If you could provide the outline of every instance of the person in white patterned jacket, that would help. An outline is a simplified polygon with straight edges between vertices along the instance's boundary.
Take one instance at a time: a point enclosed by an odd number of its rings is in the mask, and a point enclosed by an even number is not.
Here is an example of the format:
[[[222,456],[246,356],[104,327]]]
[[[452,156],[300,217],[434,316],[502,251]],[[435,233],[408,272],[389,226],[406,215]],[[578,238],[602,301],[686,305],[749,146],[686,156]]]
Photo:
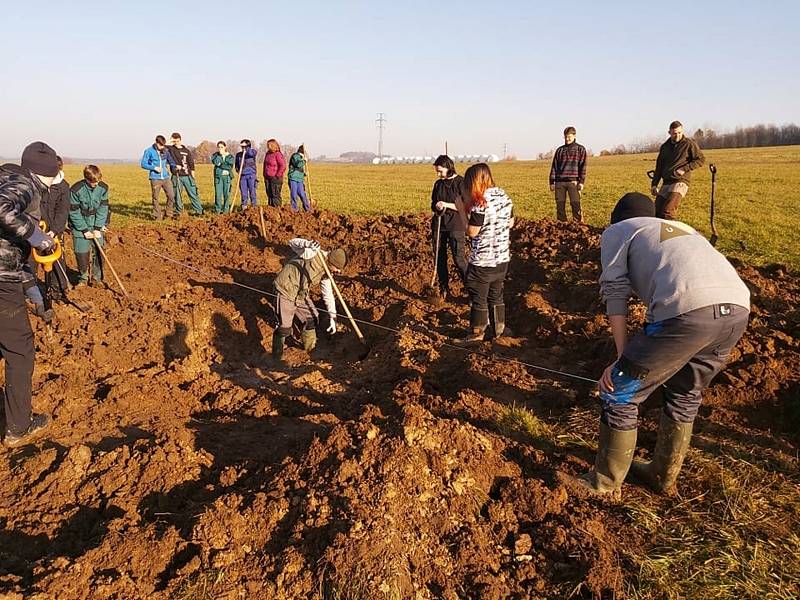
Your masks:
[[[500,188],[495,185],[489,166],[484,163],[479,163],[468,168],[464,176],[464,191],[461,198],[457,199],[456,204],[470,240],[470,253],[466,281],[466,287],[470,301],[470,329],[462,343],[470,344],[482,341],[490,324],[494,338],[500,337],[505,329],[505,308],[503,296],[503,288],[510,258],[510,231],[514,224],[512,199]]]

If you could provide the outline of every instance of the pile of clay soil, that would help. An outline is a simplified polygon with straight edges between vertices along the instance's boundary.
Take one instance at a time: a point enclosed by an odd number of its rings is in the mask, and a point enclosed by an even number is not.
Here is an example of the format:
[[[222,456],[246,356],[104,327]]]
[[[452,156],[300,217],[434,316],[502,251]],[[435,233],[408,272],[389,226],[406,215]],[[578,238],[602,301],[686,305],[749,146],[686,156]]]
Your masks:
[[[599,231],[584,225],[520,221],[513,235],[513,255],[506,288],[510,335],[468,352],[446,344],[466,330],[468,310],[460,283],[453,282],[453,296],[433,304],[424,295],[432,264],[428,218],[414,216],[362,218],[324,213],[298,215],[267,208],[267,243],[260,238],[255,211],[165,228],[131,227],[111,236],[108,253],[132,298],[127,301],[111,289],[79,289],[72,297],[95,304],[88,314],[62,304],[52,333],[35,322],[37,352],[33,405],[55,417],[49,433],[34,444],[0,453],[0,590],[10,598],[194,598],[401,599],[621,597],[636,569],[624,550],[647,543],[611,503],[574,496],[561,482],[558,472],[577,473],[589,467],[593,449],[569,440],[536,440],[501,424],[510,407],[524,407],[552,431],[569,431],[583,413],[585,431],[593,431],[597,401],[592,385],[515,362],[596,378],[614,354],[598,293]],[[754,320],[727,370],[707,393],[699,428],[725,428],[745,436],[750,431],[796,455],[800,369],[800,279],[777,267],[761,269],[737,265],[753,292]],[[344,247],[351,259],[338,283],[359,320],[371,350],[362,361],[362,348],[348,326],[331,339],[323,336],[311,356],[298,347],[288,348],[282,365],[269,357],[272,321],[269,290],[293,237],[314,238],[326,248]]]

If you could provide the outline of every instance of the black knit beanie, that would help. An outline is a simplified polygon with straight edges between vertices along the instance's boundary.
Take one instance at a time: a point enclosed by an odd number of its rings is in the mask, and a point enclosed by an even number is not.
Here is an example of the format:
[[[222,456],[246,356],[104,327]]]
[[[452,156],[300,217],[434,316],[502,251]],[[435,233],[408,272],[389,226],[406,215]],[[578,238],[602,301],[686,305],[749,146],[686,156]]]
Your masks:
[[[612,225],[624,220],[637,217],[655,217],[655,206],[652,200],[644,194],[636,192],[632,192],[626,194],[620,198],[612,212],[610,221]]]
[[[21,161],[21,166],[29,170],[34,174],[43,176],[52,177],[56,176],[59,172],[58,159],[55,151],[48,145],[40,141],[29,144],[23,151]]]

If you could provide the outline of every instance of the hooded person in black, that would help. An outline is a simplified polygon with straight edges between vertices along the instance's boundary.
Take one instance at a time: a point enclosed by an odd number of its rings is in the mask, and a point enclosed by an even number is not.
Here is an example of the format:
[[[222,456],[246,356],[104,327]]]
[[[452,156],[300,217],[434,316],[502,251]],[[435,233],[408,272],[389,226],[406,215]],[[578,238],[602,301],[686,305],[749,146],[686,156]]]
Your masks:
[[[33,334],[26,311],[23,283],[28,281],[27,262],[32,247],[44,253],[52,251],[55,245],[51,237],[42,232],[37,221],[26,213],[30,205],[41,202],[41,198],[58,174],[59,170],[55,152],[44,142],[35,142],[24,149],[21,166],[7,164],[0,167],[0,351],[6,362],[4,391],[6,426],[5,445],[14,447],[28,440],[32,434],[47,426],[51,419],[46,415],[34,415],[31,411],[32,377],[34,366],[34,353]]]
[[[440,294],[445,297],[449,292],[448,247],[463,283],[466,274],[468,265],[465,253],[466,243],[464,224],[458,214],[456,206],[456,198],[461,196],[463,184],[463,178],[456,173],[454,161],[448,156],[441,155],[435,160],[434,165],[438,178],[433,187],[431,199],[431,209],[434,214],[432,221],[432,242],[436,253],[438,237],[438,253],[436,257],[436,265]]]

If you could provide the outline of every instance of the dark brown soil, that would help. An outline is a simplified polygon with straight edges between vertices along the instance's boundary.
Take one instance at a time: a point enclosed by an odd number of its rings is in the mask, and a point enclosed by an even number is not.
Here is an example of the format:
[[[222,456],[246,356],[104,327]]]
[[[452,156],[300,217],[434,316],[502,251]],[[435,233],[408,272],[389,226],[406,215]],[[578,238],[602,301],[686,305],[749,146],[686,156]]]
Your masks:
[[[354,218],[326,213],[294,215],[267,209],[268,244],[259,239],[256,214],[237,215],[170,228],[131,228],[111,240],[109,254],[133,299],[127,302],[110,290],[80,289],[73,295],[96,305],[89,315],[61,305],[51,340],[38,322],[34,406],[55,416],[49,434],[30,446],[0,452],[0,591],[9,597],[74,598],[486,598],[621,597],[636,568],[625,558],[627,546],[646,543],[611,502],[575,498],[558,480],[557,471],[576,473],[588,467],[593,452],[579,445],[541,445],[494,424],[503,406],[524,406],[558,431],[569,431],[581,410],[591,431],[596,400],[591,385],[442,344],[467,327],[466,299],[456,283],[455,297],[434,306],[423,295],[432,267],[425,217]],[[522,221],[515,232],[506,295],[512,337],[484,343],[481,352],[596,378],[613,355],[598,291],[599,231],[586,226]],[[738,265],[753,293],[753,322],[728,368],[707,392],[698,431],[739,439],[746,436],[796,469],[800,379],[800,279],[778,267],[760,269]],[[360,362],[361,348],[350,329],[321,342],[311,357],[297,347],[286,350],[287,365],[276,365],[268,354],[272,332],[269,297],[234,285],[233,281],[267,291],[286,253],[286,241],[295,235],[321,240],[323,247],[344,246],[352,259],[339,283],[356,317],[397,331],[362,325],[372,352]],[[213,274],[214,278],[187,270],[144,252],[142,245]]]

